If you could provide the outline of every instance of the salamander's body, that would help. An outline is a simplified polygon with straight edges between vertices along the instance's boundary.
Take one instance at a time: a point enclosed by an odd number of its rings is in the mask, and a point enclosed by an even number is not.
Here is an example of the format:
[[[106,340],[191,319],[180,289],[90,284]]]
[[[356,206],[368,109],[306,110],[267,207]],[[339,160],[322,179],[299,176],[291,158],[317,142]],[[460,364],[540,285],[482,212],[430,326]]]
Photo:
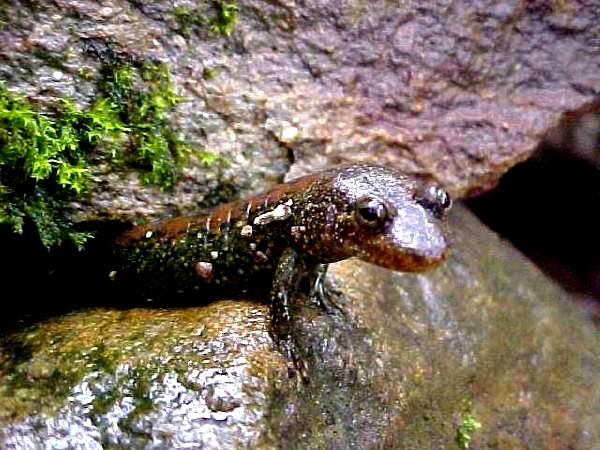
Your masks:
[[[137,226],[123,233],[116,241],[120,261],[111,276],[118,281],[139,280],[149,298],[164,293],[171,296],[178,292],[203,292],[215,286],[243,290],[263,282],[264,278],[271,280],[271,308],[274,322],[282,323],[281,315],[289,319],[288,303],[303,276],[311,278],[311,287],[321,281],[327,263],[355,256],[361,259],[393,270],[420,271],[439,263],[447,253],[448,244],[441,221],[442,215],[451,204],[447,193],[437,186],[393,169],[369,165],[351,165],[331,169],[279,185],[267,193],[245,200],[222,205],[203,215],[176,218],[153,224]],[[285,335],[289,327],[283,326]]]

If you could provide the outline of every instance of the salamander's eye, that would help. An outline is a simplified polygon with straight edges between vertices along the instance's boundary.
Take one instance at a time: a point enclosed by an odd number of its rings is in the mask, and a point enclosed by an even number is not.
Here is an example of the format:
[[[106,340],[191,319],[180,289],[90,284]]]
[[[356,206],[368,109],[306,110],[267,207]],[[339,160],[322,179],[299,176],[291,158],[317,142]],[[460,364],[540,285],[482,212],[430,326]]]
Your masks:
[[[387,206],[382,201],[369,197],[363,197],[358,199],[356,205],[356,214],[359,222],[370,227],[376,227],[383,223],[388,216]]]
[[[421,188],[417,193],[415,197],[420,204],[429,209],[437,216],[442,216],[450,207],[452,203],[450,195],[442,188],[432,183]]]

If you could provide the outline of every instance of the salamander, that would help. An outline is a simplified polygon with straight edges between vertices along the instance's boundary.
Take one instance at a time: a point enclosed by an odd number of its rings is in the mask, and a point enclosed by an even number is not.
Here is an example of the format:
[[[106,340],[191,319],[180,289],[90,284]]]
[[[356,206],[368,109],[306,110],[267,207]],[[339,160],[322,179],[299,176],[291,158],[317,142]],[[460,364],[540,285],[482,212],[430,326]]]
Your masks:
[[[407,175],[393,168],[362,164],[336,167],[275,186],[272,190],[245,200],[224,204],[201,215],[174,218],[131,228],[119,235],[114,244],[118,262],[109,277],[118,282],[132,283],[148,297],[198,293],[203,295],[214,289],[240,291],[253,287],[266,286],[270,291],[271,330],[277,342],[289,342],[291,330],[291,304],[301,286],[308,286],[309,294],[318,304],[323,304],[323,282],[328,263],[354,257],[390,269],[400,271],[421,271],[440,263],[447,254],[449,245],[442,218],[451,205],[450,195],[438,185],[420,178]]]

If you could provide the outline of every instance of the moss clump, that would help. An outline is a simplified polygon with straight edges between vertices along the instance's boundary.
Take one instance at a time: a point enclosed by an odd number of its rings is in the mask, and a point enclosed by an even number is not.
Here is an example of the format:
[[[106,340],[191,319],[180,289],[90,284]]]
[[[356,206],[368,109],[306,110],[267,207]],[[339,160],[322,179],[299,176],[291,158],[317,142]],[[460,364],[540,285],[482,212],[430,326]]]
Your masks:
[[[172,14],[179,26],[178,31],[181,34],[186,37],[190,37],[192,28],[195,27],[202,27],[206,25],[206,21],[203,15],[197,11],[188,9],[182,6],[177,6],[172,12]]]
[[[217,76],[218,73],[216,68],[205,67],[202,72],[202,76],[205,81],[210,81],[214,80]]]
[[[99,86],[100,95],[88,110],[82,110],[69,100],[63,99],[49,111],[39,113],[25,100],[12,94],[0,82],[0,205],[0,224],[8,224],[15,233],[22,233],[26,219],[34,224],[44,246],[48,248],[70,240],[80,248],[91,235],[75,230],[64,204],[86,194],[90,181],[89,159],[91,152],[106,152],[114,163],[131,166],[139,170],[142,180],[168,189],[174,184],[191,148],[167,123],[167,114],[182,100],[174,92],[167,67],[161,64],[149,63],[135,65],[127,63],[103,66]],[[211,164],[215,158],[210,152],[199,152],[203,164]]]
[[[165,65],[146,63],[136,67],[130,64],[105,67],[102,74],[101,90],[103,94],[115,106],[119,120],[127,127],[129,144],[124,153],[113,150],[112,155],[115,161],[120,161],[141,169],[142,180],[166,188],[171,188],[177,178],[181,164],[192,149],[174,131],[167,123],[167,112],[173,109],[182,99],[174,93],[168,70]],[[137,78],[144,87],[133,87]]]
[[[181,6],[175,8],[172,13],[179,26],[178,30],[182,35],[189,37],[193,27],[205,28],[206,26],[213,33],[224,36],[229,36],[235,27],[238,15],[238,7],[235,1],[229,2],[218,0],[214,0],[210,2],[214,11],[211,15],[207,8],[202,8],[188,9]]]
[[[209,23],[210,30],[214,32],[228,37],[234,29],[238,13],[238,5],[234,2],[226,2],[218,0],[213,2],[216,9],[216,15]]]
[[[461,422],[457,428],[455,441],[460,450],[468,450],[469,448],[473,433],[482,427],[481,423],[477,421],[475,416],[472,412],[472,406],[470,401],[465,401],[465,409],[463,413]]]
[[[22,233],[26,217],[36,225],[42,243],[48,248],[64,240],[69,240],[81,246],[90,234],[74,231],[62,207],[64,202],[72,200],[84,191],[89,174],[86,161],[81,149],[83,142],[88,142],[87,133],[97,134],[106,125],[103,121],[96,123],[67,101],[60,102],[55,111],[46,114],[38,113],[24,100],[12,95],[0,84],[0,171],[0,224],[8,224],[15,233]]]
[[[8,21],[7,13],[2,9],[1,11],[0,9],[0,29],[4,28],[7,25]]]

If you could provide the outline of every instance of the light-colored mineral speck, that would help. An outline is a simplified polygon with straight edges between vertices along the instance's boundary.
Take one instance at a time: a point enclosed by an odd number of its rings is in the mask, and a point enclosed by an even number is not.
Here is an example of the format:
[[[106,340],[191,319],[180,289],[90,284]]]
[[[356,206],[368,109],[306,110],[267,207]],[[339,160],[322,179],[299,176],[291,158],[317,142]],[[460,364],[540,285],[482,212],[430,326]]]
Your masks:
[[[153,232],[149,230],[149,232],[148,230],[145,234],[145,238],[149,239],[150,238],[152,237],[153,233]]]
[[[196,263],[195,270],[198,275],[202,278],[206,280],[210,280],[212,278],[213,274],[213,267],[212,263],[203,261],[200,261]]]
[[[246,225],[244,226],[243,226],[240,232],[241,236],[244,237],[251,237],[253,232],[253,229],[251,225]]]
[[[305,232],[307,227],[303,226],[293,226],[290,228],[290,232],[294,239],[299,240]]]
[[[299,129],[288,122],[284,122],[279,135],[279,140],[284,143],[290,143],[294,141],[298,138],[299,134]]]
[[[274,209],[258,216],[254,220],[254,225],[265,225],[274,221],[284,220],[290,217],[292,213],[290,206],[286,204],[280,204]]]

